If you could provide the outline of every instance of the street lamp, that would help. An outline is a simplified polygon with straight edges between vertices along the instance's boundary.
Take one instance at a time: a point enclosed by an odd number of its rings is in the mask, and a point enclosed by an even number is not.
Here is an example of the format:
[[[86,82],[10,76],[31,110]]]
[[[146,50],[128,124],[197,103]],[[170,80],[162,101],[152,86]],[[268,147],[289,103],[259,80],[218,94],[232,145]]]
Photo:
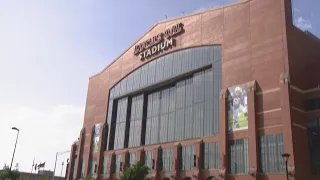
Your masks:
[[[53,179],[51,180],[55,180],[55,175],[56,167],[57,159],[59,155],[62,155],[66,153],[70,152],[70,150],[62,152],[57,152],[56,154],[54,168],[53,175]]]
[[[19,129],[15,127],[12,127],[12,130],[16,130],[17,132],[17,134],[15,144],[12,158],[10,167],[10,171],[11,173],[12,164],[13,162],[16,149],[17,142],[19,134]]]
[[[287,180],[289,180],[288,167],[288,160],[290,156],[290,154],[288,153],[284,153],[283,152],[282,157],[285,162],[286,174]]]

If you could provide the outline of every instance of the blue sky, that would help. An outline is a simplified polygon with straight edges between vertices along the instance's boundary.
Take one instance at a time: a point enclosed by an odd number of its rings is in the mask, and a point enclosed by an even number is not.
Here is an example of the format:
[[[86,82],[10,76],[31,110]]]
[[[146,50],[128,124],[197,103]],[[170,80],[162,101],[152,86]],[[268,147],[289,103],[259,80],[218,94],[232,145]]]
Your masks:
[[[153,26],[156,22],[164,20],[166,16],[170,18],[194,12],[232,2],[237,0],[164,0],[160,1],[140,0],[133,1],[129,0],[106,1],[100,0],[91,1],[87,0],[28,0],[22,1],[0,0],[0,78],[1,82],[0,105],[0,142],[2,142],[0,158],[0,164],[9,163],[14,143],[15,133],[11,130],[11,126],[17,126],[21,131],[15,159],[22,171],[30,171],[32,161],[35,155],[36,161],[47,161],[46,169],[53,169],[54,157],[57,151],[69,150],[72,143],[77,138],[82,125],[88,82],[88,78],[101,70]],[[320,13],[318,9],[320,5],[320,0],[294,0],[296,26],[307,29],[320,37]],[[62,160],[66,160],[68,155],[59,156],[57,170],[60,174]]]

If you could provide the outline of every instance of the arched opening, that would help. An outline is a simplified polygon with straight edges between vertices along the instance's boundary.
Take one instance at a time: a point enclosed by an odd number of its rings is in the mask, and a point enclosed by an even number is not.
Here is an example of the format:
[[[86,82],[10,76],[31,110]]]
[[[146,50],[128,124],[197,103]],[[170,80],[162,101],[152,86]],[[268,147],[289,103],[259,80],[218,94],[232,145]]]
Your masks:
[[[189,48],[173,52],[157,58],[139,67],[126,76],[111,88],[109,94],[109,101],[107,117],[107,123],[109,127],[107,145],[107,150],[114,150],[175,141],[211,135],[219,132],[219,118],[218,113],[212,112],[220,112],[213,107],[219,107],[219,97],[221,86],[222,69],[221,58],[221,49],[220,45]],[[188,123],[189,129],[179,127],[184,125],[184,121]],[[186,97],[185,101],[179,97]],[[185,120],[184,117],[189,117]]]
[[[189,177],[185,177],[185,178],[182,179],[184,180],[191,180],[193,179]]]
[[[161,180],[171,180],[168,178],[164,178]]]

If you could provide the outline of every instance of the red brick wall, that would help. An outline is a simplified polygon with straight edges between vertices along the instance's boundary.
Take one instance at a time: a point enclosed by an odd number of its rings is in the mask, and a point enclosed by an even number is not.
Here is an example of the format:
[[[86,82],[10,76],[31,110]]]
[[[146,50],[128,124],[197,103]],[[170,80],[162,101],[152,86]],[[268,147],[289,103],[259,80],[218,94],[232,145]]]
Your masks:
[[[256,80],[260,89],[265,91],[279,87],[279,80],[280,74],[286,70],[285,65],[286,61],[285,57],[286,52],[283,47],[286,40],[285,23],[283,19],[284,10],[282,8],[284,2],[277,0],[253,0],[251,1],[245,1],[240,3],[179,18],[159,23],[152,28],[149,32],[138,41],[136,43],[140,42],[159,32],[163,32],[167,28],[176,23],[180,22],[184,23],[185,34],[177,37],[177,46],[165,53],[189,47],[214,44],[222,44],[222,68],[223,72],[222,83],[223,89],[234,85]],[[90,128],[96,123],[100,123],[105,122],[108,103],[108,92],[117,82],[145,62],[141,62],[138,57],[133,55],[134,47],[131,47],[116,60],[100,73],[90,78],[88,92],[84,124],[84,128]],[[269,104],[279,104],[279,100],[272,97],[269,101],[265,97],[264,100]]]
[[[256,80],[257,84],[256,103],[255,109],[256,113],[256,124],[259,135],[278,133],[282,131],[282,123],[291,120],[290,111],[287,103],[282,102],[291,100],[287,97],[283,98],[283,95],[288,96],[288,89],[280,87],[279,82],[280,74],[289,71],[287,47],[287,27],[292,21],[291,17],[290,0],[248,0],[231,5],[186,16],[158,23],[148,32],[101,72],[90,78],[87,99],[84,122],[83,125],[86,130],[86,135],[84,146],[84,156],[88,165],[91,136],[91,129],[95,123],[104,123],[106,119],[109,91],[116,83],[138,67],[152,60],[141,62],[138,57],[133,54],[135,45],[180,22],[184,23],[185,33],[175,38],[177,41],[176,47],[169,50],[161,55],[184,48],[205,45],[222,44],[222,88],[224,89],[234,85]],[[235,138],[248,137],[248,132],[240,132],[226,137]],[[292,76],[292,82],[300,87],[308,87],[308,85],[300,84],[296,81],[296,76]],[[289,64],[294,72],[301,72],[298,68],[294,67],[299,63],[294,62]],[[218,139],[217,136],[206,138],[208,140]],[[151,149],[157,147],[157,145],[150,147],[146,147]],[[172,147],[172,143],[164,145]],[[290,133],[291,128],[285,130]],[[289,149],[293,146],[289,143]],[[290,140],[290,136],[286,141]]]
[[[319,69],[320,63],[320,52],[319,54],[320,46],[320,42],[307,35],[302,31],[295,27],[289,28],[288,42],[288,46],[290,70],[291,85],[293,85],[301,89],[305,90],[315,88],[320,85],[320,73]]]

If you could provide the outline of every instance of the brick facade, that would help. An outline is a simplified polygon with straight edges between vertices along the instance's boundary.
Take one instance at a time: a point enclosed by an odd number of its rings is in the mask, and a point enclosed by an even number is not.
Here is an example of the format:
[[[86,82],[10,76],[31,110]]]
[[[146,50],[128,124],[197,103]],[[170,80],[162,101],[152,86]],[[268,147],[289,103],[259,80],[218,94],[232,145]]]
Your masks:
[[[73,145],[70,162],[76,157],[75,166],[76,175],[73,179],[80,179],[79,169],[81,165],[79,158],[84,158],[86,165],[85,175],[89,174],[90,158],[95,157],[98,161],[98,179],[117,179],[119,176],[109,173],[113,165],[111,155],[122,155],[125,160],[125,152],[137,152],[137,159],[142,160],[141,150],[152,151],[157,155],[160,147],[173,149],[173,167],[172,172],[164,173],[156,166],[154,171],[150,173],[147,177],[161,180],[166,178],[179,180],[188,177],[195,179],[205,179],[214,176],[220,179],[248,180],[252,179],[271,180],[286,179],[284,174],[229,175],[227,171],[227,144],[229,139],[249,138],[249,168],[259,170],[259,161],[257,141],[258,136],[282,133],[284,140],[284,151],[291,154],[289,161],[289,168],[294,174],[289,177],[300,180],[320,178],[311,176],[309,151],[306,130],[306,123],[308,119],[320,117],[320,111],[306,112],[304,106],[304,101],[311,97],[320,97],[320,75],[318,69],[320,65],[320,43],[292,25],[292,17],[291,0],[243,0],[237,3],[157,23],[141,38],[109,65],[99,73],[90,78],[87,99],[83,129],[80,134],[79,142]],[[132,71],[160,56],[168,53],[186,48],[217,44],[221,44],[222,52],[222,90],[220,96],[220,133],[216,135],[190,140],[112,151],[104,151],[105,133],[108,129],[106,122],[106,118],[108,107],[109,90],[118,82]],[[248,90],[248,107],[249,129],[228,134],[227,125],[227,88],[232,86],[249,82],[251,85]],[[176,37],[176,46],[145,61],[140,61],[139,56],[134,56],[134,46],[178,23],[184,23],[185,33]],[[200,168],[202,153],[200,144],[204,142],[220,142],[220,148],[221,156],[220,160],[221,168],[216,170],[205,171]],[[199,160],[198,166],[191,171],[179,172],[177,158],[179,154],[177,146],[195,144],[195,153]],[[92,137],[92,126],[99,123],[104,124],[100,130],[100,138],[99,151],[90,157],[90,153]],[[110,167],[105,176],[100,175],[102,170],[102,156],[110,155],[109,161]],[[68,180],[72,177],[69,173]]]

